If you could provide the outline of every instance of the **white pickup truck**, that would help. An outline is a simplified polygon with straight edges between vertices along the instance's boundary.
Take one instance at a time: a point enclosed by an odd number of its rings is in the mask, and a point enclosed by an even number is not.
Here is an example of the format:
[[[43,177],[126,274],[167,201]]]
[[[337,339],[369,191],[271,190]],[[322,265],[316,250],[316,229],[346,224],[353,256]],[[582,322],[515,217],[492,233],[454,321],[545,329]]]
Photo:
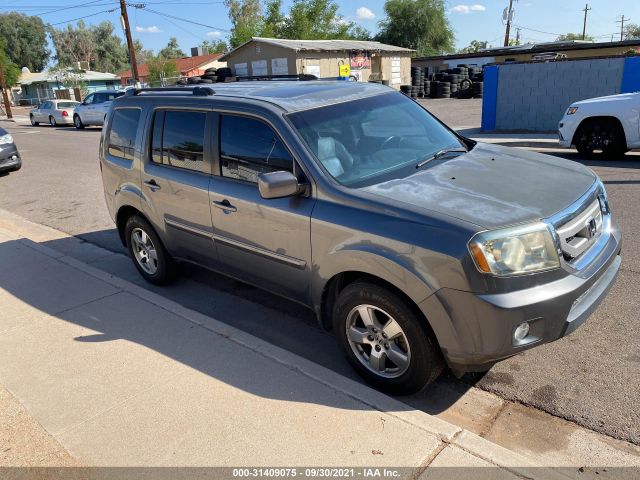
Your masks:
[[[640,148],[640,92],[636,92],[589,99],[572,103],[561,120],[558,128],[559,142],[562,147],[570,147],[574,144],[580,154],[588,158],[593,155],[594,151],[602,151],[605,156],[610,157],[620,156],[632,149]]]

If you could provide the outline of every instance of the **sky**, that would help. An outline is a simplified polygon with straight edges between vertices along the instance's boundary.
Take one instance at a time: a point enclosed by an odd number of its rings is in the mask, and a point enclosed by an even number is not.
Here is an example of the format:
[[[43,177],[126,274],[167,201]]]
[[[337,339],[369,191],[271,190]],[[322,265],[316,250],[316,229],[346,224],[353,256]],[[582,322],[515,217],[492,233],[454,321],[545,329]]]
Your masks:
[[[128,0],[129,4],[145,5],[145,9],[129,7],[129,15],[133,36],[141,41],[146,48],[157,51],[165,46],[170,37],[176,37],[183,50],[188,53],[191,47],[196,46],[203,40],[225,39],[231,26],[222,1],[190,0]],[[582,31],[585,0],[514,0],[514,27],[521,27],[520,35],[524,43],[529,42],[552,41],[559,34]],[[447,0],[447,14],[455,33],[456,48],[463,48],[473,40],[488,41],[491,46],[502,46],[505,28],[501,17],[509,0],[474,0],[470,2],[453,0]],[[86,16],[84,22],[91,24],[110,19],[117,27],[116,32],[123,37],[120,25],[118,0],[0,0],[0,12],[18,11],[31,15],[39,15],[46,22],[61,28],[69,21]],[[601,42],[620,38],[620,23],[615,23],[621,15],[631,19],[631,23],[640,23],[640,0],[590,0],[586,32]],[[355,22],[373,33],[377,32],[377,24],[384,16],[384,0],[336,0],[340,8],[339,13],[347,20]],[[196,25],[165,16],[170,15],[202,24]],[[291,0],[284,0],[284,10],[288,10]]]

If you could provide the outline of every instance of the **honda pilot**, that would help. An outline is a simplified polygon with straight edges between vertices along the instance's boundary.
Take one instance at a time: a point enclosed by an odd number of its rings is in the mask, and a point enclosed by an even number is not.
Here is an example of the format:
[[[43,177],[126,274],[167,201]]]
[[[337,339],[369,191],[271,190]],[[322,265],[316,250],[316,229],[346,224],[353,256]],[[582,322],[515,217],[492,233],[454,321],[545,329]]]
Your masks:
[[[387,86],[371,83],[324,81],[258,81],[163,89],[131,90],[113,101],[102,133],[100,160],[106,202],[122,240],[142,277],[157,285],[174,279],[180,262],[194,263],[299,302],[313,310],[321,327],[333,330],[349,362],[371,385],[391,393],[410,394],[431,383],[447,365],[455,374],[487,370],[498,361],[565,336],[584,323],[612,287],[621,263],[621,232],[612,217],[605,187],[593,171],[578,163],[512,148],[479,143],[458,135],[413,100]]]

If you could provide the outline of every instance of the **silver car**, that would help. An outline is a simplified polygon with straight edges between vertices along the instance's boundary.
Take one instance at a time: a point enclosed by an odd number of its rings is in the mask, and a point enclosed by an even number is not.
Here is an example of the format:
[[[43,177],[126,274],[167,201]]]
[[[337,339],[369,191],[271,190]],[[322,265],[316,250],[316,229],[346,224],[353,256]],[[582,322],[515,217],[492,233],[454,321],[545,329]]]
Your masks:
[[[73,117],[73,124],[78,129],[82,129],[86,126],[96,125],[97,126],[102,126],[113,100],[124,93],[113,90],[105,90],[92,93],[85,98],[81,104],[76,107]]]
[[[73,117],[76,106],[80,105],[80,103],[76,101],[61,99],[57,99],[55,100],[50,100],[45,102],[30,112],[30,121],[33,126],[37,126],[41,123],[47,123],[54,127],[61,125],[73,125]]]
[[[322,326],[333,330],[350,363],[374,386],[395,393],[413,393],[435,379],[446,364],[455,374],[489,369],[495,362],[569,334],[585,322],[613,285],[621,264],[621,232],[612,217],[604,185],[592,170],[578,163],[531,152],[473,141],[449,129],[415,101],[388,87],[372,83],[315,81],[287,82],[253,82],[225,83],[210,87],[134,90],[114,102],[103,131],[99,155],[107,207],[139,273],[151,283],[169,282],[178,262],[192,262],[282,295],[311,308]]]

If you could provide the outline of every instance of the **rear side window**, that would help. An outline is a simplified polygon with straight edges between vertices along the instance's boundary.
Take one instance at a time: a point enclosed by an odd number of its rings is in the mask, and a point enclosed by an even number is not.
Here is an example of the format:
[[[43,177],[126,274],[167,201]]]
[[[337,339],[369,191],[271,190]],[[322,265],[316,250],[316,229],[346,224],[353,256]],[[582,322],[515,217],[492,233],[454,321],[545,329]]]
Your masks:
[[[133,160],[134,156],[136,135],[141,112],[139,109],[128,109],[122,108],[114,111],[108,143],[108,149],[109,155],[128,160]]]
[[[154,116],[154,123],[152,137],[152,145],[151,160],[156,163],[199,172],[206,172],[204,153],[206,113],[202,112],[174,111],[158,111]]]
[[[276,171],[293,171],[293,160],[288,151],[270,126],[259,120],[242,116],[222,115],[220,122],[220,137],[221,173],[223,177],[228,177],[257,183],[259,173],[266,173]]]

